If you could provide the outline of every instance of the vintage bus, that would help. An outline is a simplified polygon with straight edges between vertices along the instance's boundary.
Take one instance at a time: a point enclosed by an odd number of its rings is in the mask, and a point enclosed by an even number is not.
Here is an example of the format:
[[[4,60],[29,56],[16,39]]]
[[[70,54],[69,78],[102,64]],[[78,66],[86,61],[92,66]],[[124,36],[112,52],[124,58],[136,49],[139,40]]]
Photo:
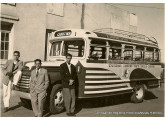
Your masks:
[[[65,56],[68,52],[73,55],[72,62],[76,67],[77,71],[78,79],[76,83],[76,96],[78,99],[91,98],[96,98],[101,97],[118,95],[127,93],[131,94],[130,98],[132,102],[138,103],[143,101],[146,89],[158,87],[160,78],[161,71],[160,56],[160,50],[157,42],[155,38],[149,38],[144,35],[139,34],[121,30],[109,28],[103,29],[98,29],[92,32],[87,30],[81,29],[64,29],[55,31],[49,41],[47,52],[48,54],[47,60],[42,63],[42,66],[47,69],[49,74],[50,84],[48,89],[47,100],[47,106],[49,105],[50,113],[58,113],[64,110],[64,104],[62,90],[60,71],[60,65],[66,60]],[[18,85],[15,89],[16,94],[20,97],[21,101],[27,104],[27,101],[30,100],[29,89],[29,85],[30,71],[35,68],[34,66],[34,62],[26,62],[23,71],[22,77]]]

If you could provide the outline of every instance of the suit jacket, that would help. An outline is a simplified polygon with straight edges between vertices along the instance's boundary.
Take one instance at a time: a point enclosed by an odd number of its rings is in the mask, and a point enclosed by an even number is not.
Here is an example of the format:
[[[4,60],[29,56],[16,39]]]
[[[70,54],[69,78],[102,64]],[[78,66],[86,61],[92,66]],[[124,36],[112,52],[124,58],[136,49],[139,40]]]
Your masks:
[[[60,73],[61,75],[63,88],[75,88],[75,83],[77,79],[77,75],[76,68],[72,63],[71,66],[71,73],[70,75],[69,69],[66,62],[60,65]],[[73,85],[69,85],[69,81],[70,79],[74,80],[74,84]]]
[[[14,72],[13,70],[13,66],[14,60],[7,60],[6,64],[5,64],[3,68],[2,66],[2,70],[4,74],[3,80],[3,84],[8,85],[9,81],[9,80],[13,81],[13,76],[10,77],[6,75],[8,71],[9,72],[13,72],[16,73],[18,71],[22,71],[23,67],[23,62],[19,60],[15,66],[14,68]]]
[[[44,91],[46,91],[47,87],[48,89],[49,83],[48,74],[46,69],[42,68],[41,67],[38,75],[38,77],[36,77],[36,69],[32,70],[31,73],[30,88],[31,93],[35,92],[36,93],[40,93]]]

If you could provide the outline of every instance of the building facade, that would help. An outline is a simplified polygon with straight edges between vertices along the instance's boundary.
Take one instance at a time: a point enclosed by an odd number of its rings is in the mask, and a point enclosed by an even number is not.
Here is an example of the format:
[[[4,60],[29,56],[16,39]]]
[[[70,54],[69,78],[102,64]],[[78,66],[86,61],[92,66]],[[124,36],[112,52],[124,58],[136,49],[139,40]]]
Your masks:
[[[16,3],[8,4],[1,4],[1,61],[1,65],[5,63],[7,59],[12,59],[13,51],[17,50],[21,52],[21,60],[26,61],[31,61],[37,58],[44,60],[46,60],[47,54],[47,45],[50,33],[56,30],[66,28],[74,28],[87,29],[92,31],[96,29],[105,28],[112,28],[124,30],[132,32],[137,32],[137,16],[129,12],[116,7],[109,4],[105,4],[73,3],[75,4],[67,3],[60,3],[46,4],[38,3],[34,4],[26,3],[22,3],[14,4]]]

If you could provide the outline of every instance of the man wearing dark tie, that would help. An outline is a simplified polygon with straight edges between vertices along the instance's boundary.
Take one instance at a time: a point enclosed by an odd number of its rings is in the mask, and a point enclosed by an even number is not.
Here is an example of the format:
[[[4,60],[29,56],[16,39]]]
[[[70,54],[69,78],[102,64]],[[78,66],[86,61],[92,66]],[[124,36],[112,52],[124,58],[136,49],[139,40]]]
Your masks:
[[[66,56],[66,62],[60,65],[60,72],[62,80],[63,91],[64,101],[65,106],[67,115],[70,116],[75,116],[74,111],[75,113],[75,82],[77,78],[77,76],[76,67],[72,64],[70,63],[72,58],[72,55],[68,53]]]
[[[47,70],[43,68],[41,68],[41,60],[39,59],[37,59],[33,62],[35,62],[36,69],[32,70],[31,75],[30,85],[30,89],[31,101],[34,114],[37,117],[41,117],[43,116],[43,112],[44,104],[46,96],[46,91],[49,85],[49,82]]]
[[[8,111],[10,99],[12,87],[13,89],[17,84],[21,77],[23,67],[23,63],[20,59],[19,61],[20,53],[19,51],[14,51],[13,55],[13,59],[11,60],[7,60],[6,64],[2,67],[2,70],[4,74],[2,84],[3,82],[3,98],[4,108],[3,112],[7,112]]]

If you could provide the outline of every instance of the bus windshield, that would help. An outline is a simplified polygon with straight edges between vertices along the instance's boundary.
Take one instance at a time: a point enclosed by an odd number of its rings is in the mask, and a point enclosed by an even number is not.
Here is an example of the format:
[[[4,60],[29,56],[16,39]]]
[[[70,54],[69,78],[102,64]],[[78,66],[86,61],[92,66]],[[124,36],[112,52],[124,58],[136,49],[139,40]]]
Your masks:
[[[61,45],[62,41],[57,41],[59,42],[53,42],[51,46],[50,55],[51,56],[59,56],[60,55]]]
[[[85,43],[83,39],[76,39],[72,40],[73,39],[69,40],[63,40],[63,42],[61,41],[53,42],[51,47],[50,56],[58,56],[63,55],[61,56],[66,56],[67,52],[68,53],[72,54],[73,57],[83,57],[84,55],[84,53]],[[63,45],[62,49],[61,50],[62,43]]]

